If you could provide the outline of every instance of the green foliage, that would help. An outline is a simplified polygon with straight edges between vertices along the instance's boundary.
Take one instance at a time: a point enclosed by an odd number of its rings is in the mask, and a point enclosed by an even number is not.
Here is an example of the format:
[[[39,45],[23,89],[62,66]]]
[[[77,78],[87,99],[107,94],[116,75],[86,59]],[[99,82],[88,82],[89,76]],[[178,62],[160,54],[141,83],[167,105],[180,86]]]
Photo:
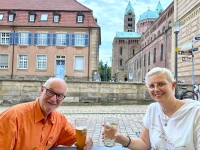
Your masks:
[[[107,66],[107,64],[104,64],[102,60],[101,60],[98,65],[98,70],[101,80],[102,81],[106,81],[106,76],[105,76],[107,73],[107,81],[110,79],[111,75],[111,67]]]

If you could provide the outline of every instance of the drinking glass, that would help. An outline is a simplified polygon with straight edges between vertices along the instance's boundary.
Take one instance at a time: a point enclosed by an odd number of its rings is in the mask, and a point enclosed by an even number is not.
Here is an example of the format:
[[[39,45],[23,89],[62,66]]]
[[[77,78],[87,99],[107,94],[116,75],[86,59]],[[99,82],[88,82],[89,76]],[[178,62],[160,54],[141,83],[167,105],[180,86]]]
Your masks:
[[[87,119],[85,118],[79,118],[75,119],[75,124],[76,134],[77,146],[77,150],[83,150],[83,148],[85,145],[87,133]]]
[[[105,117],[104,120],[104,145],[108,147],[113,147],[115,144],[115,134],[117,133],[118,125],[118,119],[114,117]]]

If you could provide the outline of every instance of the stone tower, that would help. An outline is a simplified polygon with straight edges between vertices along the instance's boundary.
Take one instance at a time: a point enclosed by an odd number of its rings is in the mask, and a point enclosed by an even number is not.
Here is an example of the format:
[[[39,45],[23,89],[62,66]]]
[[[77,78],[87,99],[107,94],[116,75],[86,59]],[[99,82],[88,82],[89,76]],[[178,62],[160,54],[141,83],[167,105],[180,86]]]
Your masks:
[[[126,8],[124,15],[124,32],[135,32],[135,16],[134,9],[133,9],[131,4],[130,1],[129,2]]]

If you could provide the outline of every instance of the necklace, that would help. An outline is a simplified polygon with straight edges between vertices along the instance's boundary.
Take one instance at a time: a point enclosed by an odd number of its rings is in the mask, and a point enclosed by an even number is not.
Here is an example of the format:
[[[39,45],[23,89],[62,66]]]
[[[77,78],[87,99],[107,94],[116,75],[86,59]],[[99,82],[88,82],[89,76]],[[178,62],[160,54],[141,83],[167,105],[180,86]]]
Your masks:
[[[168,120],[166,117],[167,115],[165,113],[165,124],[163,125],[167,126],[168,121],[170,118],[170,116]],[[173,112],[174,114],[177,104],[177,99],[176,102]]]

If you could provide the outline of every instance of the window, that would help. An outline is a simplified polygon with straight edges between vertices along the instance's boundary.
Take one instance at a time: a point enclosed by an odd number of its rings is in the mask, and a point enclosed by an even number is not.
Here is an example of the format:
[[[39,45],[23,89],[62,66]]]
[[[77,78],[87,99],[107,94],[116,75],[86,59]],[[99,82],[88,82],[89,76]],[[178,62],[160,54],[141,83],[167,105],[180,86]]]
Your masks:
[[[28,56],[26,55],[19,55],[19,58],[18,69],[27,69],[28,67]]]
[[[19,33],[19,44],[22,45],[28,45],[28,33]]]
[[[122,55],[123,51],[121,46],[120,49],[120,55]]]
[[[152,62],[156,63],[156,48],[154,48],[154,61]]]
[[[2,33],[0,34],[1,40],[0,38],[1,44],[9,44],[9,38],[10,40],[9,35],[9,33]]]
[[[75,56],[75,63],[74,70],[77,71],[84,71],[84,57],[82,56]]]
[[[0,54],[0,69],[8,69],[8,54]]]
[[[66,45],[66,34],[57,34],[56,43],[56,45],[62,45],[60,46],[65,45]]]
[[[34,45],[38,45],[43,46],[50,45],[50,34],[46,33],[34,33]]]
[[[54,22],[56,23],[60,21],[60,13],[57,11],[56,10],[53,14],[53,18],[54,16],[53,21]]]
[[[78,12],[77,15],[77,23],[83,23],[84,21],[84,14],[82,12]]]
[[[128,27],[132,27],[132,24],[128,24]]]
[[[1,14],[0,15],[0,20],[3,20],[3,16],[5,15]]]
[[[40,70],[46,70],[46,66],[47,60],[46,59],[46,55],[37,55],[37,69]]]
[[[122,59],[120,59],[120,66],[122,66]]]
[[[41,21],[47,21],[48,19],[48,14],[41,14],[40,22]]]
[[[160,61],[163,61],[163,44],[161,44],[161,48],[160,57]]]
[[[146,54],[144,54],[144,68],[146,64]]]
[[[75,46],[88,46],[89,42],[88,44],[89,41],[88,37],[89,39],[89,35],[87,34],[72,34],[72,45]]]
[[[132,13],[128,13],[128,15],[132,15]]]
[[[29,13],[29,22],[35,22],[36,14],[35,12],[31,10]]]
[[[135,55],[135,50],[133,48],[132,52],[132,55]]]
[[[148,60],[148,65],[150,65],[150,53],[149,51]]]
[[[78,22],[83,22],[83,16],[78,16]]]
[[[128,21],[132,21],[132,18],[128,18]]]
[[[30,19],[29,20],[30,22],[34,22],[35,20],[35,15],[30,15]]]
[[[9,22],[13,22],[15,18],[16,14],[13,10],[9,10],[8,13],[8,20]]]

